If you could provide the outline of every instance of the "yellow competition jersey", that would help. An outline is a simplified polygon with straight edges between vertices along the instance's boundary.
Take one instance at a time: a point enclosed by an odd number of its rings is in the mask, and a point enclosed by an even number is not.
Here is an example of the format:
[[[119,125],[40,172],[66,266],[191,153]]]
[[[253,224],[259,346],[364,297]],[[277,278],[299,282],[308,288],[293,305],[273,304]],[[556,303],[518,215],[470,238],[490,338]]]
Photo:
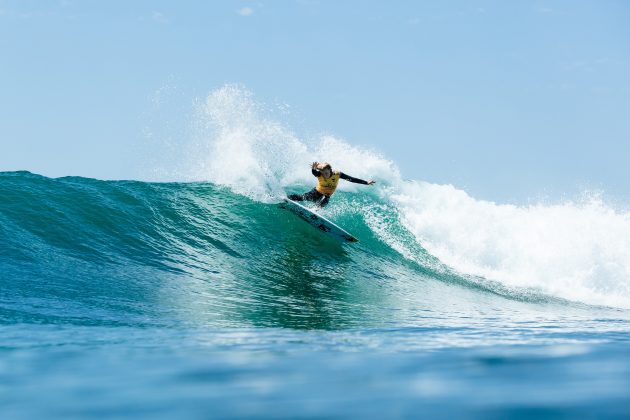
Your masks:
[[[321,175],[317,177],[318,183],[316,189],[318,192],[327,196],[331,196],[335,191],[339,182],[340,176],[340,171],[334,171],[331,177],[327,179],[322,176]]]

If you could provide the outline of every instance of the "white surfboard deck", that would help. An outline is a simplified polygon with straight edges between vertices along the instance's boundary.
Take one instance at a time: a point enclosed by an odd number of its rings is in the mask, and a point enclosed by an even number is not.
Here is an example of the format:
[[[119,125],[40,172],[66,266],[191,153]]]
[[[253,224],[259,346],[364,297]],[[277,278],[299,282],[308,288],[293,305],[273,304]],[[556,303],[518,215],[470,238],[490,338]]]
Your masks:
[[[298,203],[287,198],[285,198],[281,206],[291,211],[296,214],[305,221],[311,225],[341,240],[351,242],[358,242],[358,239],[348,232],[321,215]]]

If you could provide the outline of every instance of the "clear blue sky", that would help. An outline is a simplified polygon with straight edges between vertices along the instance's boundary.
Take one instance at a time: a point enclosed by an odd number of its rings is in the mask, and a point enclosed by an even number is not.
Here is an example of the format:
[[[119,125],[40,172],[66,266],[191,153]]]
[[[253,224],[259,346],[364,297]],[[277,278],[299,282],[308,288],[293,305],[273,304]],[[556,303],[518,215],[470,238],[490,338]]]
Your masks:
[[[598,188],[625,202],[630,195],[630,2],[626,1],[324,1],[307,0],[285,1],[12,1],[0,0],[0,170],[24,169],[53,176],[73,174],[103,178],[127,178],[136,173],[131,157],[134,144],[141,141],[152,97],[158,89],[175,82],[182,96],[189,101],[227,83],[242,83],[264,102],[288,102],[299,116],[295,131],[329,131],[353,144],[374,147],[397,163],[406,178],[453,184],[480,198],[520,202],[543,194],[572,196],[585,187]],[[170,115],[173,121],[186,116]]]

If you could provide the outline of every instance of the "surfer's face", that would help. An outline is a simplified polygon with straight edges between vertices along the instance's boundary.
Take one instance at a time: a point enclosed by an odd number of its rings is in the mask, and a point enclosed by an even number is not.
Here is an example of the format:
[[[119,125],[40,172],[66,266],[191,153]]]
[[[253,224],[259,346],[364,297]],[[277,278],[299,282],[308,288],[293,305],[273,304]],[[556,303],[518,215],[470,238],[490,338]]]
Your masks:
[[[326,168],[322,170],[321,173],[324,178],[330,178],[331,174],[331,170],[330,168]]]

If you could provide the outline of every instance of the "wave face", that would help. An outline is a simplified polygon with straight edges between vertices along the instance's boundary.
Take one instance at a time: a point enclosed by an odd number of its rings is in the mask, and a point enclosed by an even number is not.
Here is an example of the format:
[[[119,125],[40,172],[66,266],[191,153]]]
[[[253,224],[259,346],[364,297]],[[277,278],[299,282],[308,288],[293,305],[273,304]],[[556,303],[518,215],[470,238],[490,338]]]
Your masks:
[[[52,179],[26,172],[0,173],[0,230],[3,240],[0,246],[3,322],[70,323],[109,325],[127,325],[187,323],[219,327],[278,326],[313,328],[332,328],[356,325],[384,325],[396,321],[390,313],[399,311],[398,320],[405,324],[405,308],[409,303],[408,291],[421,295],[427,287],[423,280],[444,276],[424,265],[409,261],[383,242],[370,226],[377,217],[382,224],[391,213],[360,194],[343,194],[330,209],[331,217],[358,235],[362,241],[358,247],[344,247],[275,204],[261,203],[210,183],[152,183],[129,181],[103,181],[74,177]],[[391,282],[397,279],[409,279],[402,289],[393,288]],[[418,257],[434,261],[418,247]],[[446,287],[438,281],[431,287],[435,290]],[[395,224],[386,229],[404,229]],[[413,238],[407,233],[407,240],[413,244]]]
[[[573,277],[557,275],[563,271],[580,270],[590,262],[581,258],[573,268],[569,259],[549,274],[535,264],[536,256],[544,257],[544,249],[516,248],[513,256],[501,247],[524,246],[508,228],[532,217],[565,212],[584,217],[601,213],[601,208],[543,208],[523,209],[478,203],[489,208],[484,216],[492,226],[503,211],[511,216],[493,229],[463,224],[475,219],[475,202],[460,192],[444,187],[413,183],[404,184],[417,195],[388,195],[382,191],[338,193],[327,210],[328,216],[360,238],[360,243],[347,246],[331,239],[273,203],[264,203],[211,183],[154,183],[134,181],[103,181],[74,177],[53,179],[25,172],[0,173],[0,231],[3,239],[0,246],[3,323],[76,323],[90,325],[211,325],[217,327],[272,326],[303,328],[385,327],[390,325],[457,324],[452,314],[491,309],[499,311],[540,311],[542,306],[576,306],[557,298],[590,291],[586,303],[605,301],[626,304],[622,262]],[[551,218],[538,228],[552,229],[550,238],[567,227]],[[622,257],[620,249],[602,249],[590,256],[592,263],[597,256]],[[493,265],[505,271],[487,271],[488,279],[466,273]],[[580,246],[578,241],[568,251],[577,257],[596,246]],[[607,222],[623,225],[623,216],[610,213]],[[604,221],[590,228],[594,235],[603,235]],[[560,257],[554,254],[545,257],[550,270]],[[430,320],[418,320],[419,310],[436,315]],[[468,268],[465,258],[475,257],[479,265]],[[520,270],[530,269],[531,277],[518,278]],[[578,236],[568,228],[567,241]],[[446,197],[459,197],[464,201],[449,202]],[[486,260],[494,248],[497,253],[493,259]],[[462,231],[449,226],[451,221]]]

